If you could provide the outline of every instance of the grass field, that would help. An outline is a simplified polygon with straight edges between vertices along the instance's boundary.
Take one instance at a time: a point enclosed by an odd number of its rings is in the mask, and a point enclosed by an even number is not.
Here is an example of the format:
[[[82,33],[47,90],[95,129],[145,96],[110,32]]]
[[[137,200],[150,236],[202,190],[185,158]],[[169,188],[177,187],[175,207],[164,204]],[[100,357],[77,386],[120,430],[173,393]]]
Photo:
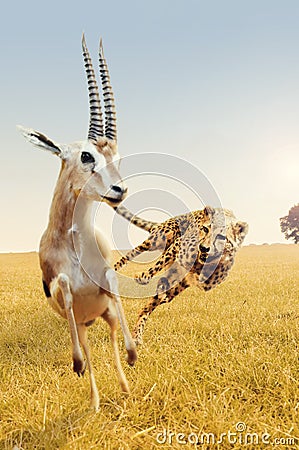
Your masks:
[[[169,305],[162,306],[153,314],[144,333],[144,346],[139,349],[139,359],[134,369],[124,365],[132,392],[128,398],[120,392],[113,364],[107,326],[101,319],[89,330],[96,376],[101,398],[101,408],[97,414],[88,410],[89,396],[88,376],[79,379],[71,370],[70,339],[66,321],[58,317],[48,306],[42,290],[37,253],[0,255],[1,269],[0,302],[0,449],[78,449],[159,449],[178,448],[227,449],[298,448],[299,426],[299,246],[292,245],[246,246],[238,254],[236,263],[227,281],[206,295],[196,288],[188,289]],[[134,324],[139,310],[146,300],[129,299],[123,301],[130,327]],[[126,270],[129,275],[136,269],[133,265]],[[126,355],[120,338],[122,357]]]

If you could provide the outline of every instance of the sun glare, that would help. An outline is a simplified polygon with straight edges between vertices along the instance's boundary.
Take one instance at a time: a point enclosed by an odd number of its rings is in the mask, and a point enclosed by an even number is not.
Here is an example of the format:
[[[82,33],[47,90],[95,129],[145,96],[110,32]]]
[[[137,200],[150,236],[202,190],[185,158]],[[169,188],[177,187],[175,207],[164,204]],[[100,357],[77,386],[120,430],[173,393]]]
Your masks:
[[[282,180],[285,182],[299,182],[299,152],[298,148],[292,147],[293,148],[288,147],[281,149],[273,156],[272,163],[272,169],[274,172],[275,176],[278,176],[278,180]]]

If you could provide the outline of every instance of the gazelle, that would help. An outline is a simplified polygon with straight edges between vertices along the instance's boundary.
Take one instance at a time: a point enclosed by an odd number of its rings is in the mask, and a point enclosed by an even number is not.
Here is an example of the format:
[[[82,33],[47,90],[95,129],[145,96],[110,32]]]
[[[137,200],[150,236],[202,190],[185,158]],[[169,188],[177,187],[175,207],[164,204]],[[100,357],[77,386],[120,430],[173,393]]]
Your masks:
[[[115,207],[125,198],[127,190],[118,171],[118,161],[115,104],[109,74],[101,41],[99,55],[100,75],[104,99],[105,127],[103,121],[99,92],[91,59],[83,35],[82,46],[89,92],[90,121],[87,141],[59,145],[35,130],[19,127],[23,135],[29,142],[58,156],[62,161],[61,168],[51,206],[48,226],[41,239],[39,252],[40,264],[42,270],[44,290],[50,304],[62,317],[68,320],[72,347],[73,369],[80,376],[84,374],[85,366],[80,344],[85,354],[89,371],[91,391],[91,407],[97,410],[99,406],[99,396],[93,371],[87,337],[87,328],[100,316],[110,325],[111,338],[120,386],[124,392],[129,392],[129,386],[121,365],[117,339],[118,318],[120,322],[128,355],[127,361],[132,366],[137,358],[136,349],[127,325],[118,290],[117,280],[110,261],[111,252],[103,235],[95,229],[92,220],[92,206],[94,201],[104,201]]]

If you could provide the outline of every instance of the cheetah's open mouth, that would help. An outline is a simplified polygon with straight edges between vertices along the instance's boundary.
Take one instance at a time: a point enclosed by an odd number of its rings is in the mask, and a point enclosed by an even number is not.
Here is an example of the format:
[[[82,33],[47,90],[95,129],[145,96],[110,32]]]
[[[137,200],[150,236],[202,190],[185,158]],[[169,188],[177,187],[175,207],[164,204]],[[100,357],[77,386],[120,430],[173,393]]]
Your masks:
[[[201,253],[200,257],[200,261],[204,263],[206,262],[208,257],[208,253]]]

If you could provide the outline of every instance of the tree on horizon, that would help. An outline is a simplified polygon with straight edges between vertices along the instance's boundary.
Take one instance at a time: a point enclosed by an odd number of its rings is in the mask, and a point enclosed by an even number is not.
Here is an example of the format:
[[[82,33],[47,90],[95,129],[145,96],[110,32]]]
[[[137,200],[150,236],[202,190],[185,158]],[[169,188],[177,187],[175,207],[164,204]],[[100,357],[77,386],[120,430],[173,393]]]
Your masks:
[[[299,243],[299,204],[297,204],[292,207],[289,211],[288,215],[283,217],[279,219],[280,221],[280,225],[282,233],[284,234],[286,239],[289,240],[289,239],[294,240],[294,243],[297,244]]]

